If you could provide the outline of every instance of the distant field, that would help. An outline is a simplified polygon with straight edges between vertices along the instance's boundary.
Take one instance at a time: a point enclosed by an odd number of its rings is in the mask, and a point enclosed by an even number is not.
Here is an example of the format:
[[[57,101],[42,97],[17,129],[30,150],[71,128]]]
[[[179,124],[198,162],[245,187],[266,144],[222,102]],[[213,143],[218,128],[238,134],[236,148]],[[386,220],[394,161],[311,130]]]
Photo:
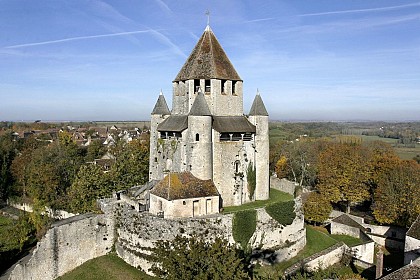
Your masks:
[[[137,269],[131,266],[124,262],[124,261],[114,254],[109,254],[104,256],[93,259],[87,262],[73,270],[58,278],[58,280],[94,280],[98,279],[115,280],[151,280],[159,278],[152,277]]]
[[[386,138],[381,137],[377,136],[369,136],[361,135],[362,140],[365,142],[380,141],[385,142],[389,144],[393,147],[400,158],[405,160],[409,160],[413,159],[416,155],[420,155],[420,145],[415,143],[415,147],[410,148],[401,146],[401,145],[397,146],[398,139]]]

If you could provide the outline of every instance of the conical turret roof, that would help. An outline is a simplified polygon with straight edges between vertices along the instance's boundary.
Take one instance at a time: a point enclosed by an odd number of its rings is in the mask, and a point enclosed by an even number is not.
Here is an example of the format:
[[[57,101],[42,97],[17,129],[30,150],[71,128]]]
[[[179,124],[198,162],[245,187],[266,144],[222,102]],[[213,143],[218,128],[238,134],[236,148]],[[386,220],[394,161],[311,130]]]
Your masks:
[[[256,95],[251,108],[249,115],[252,116],[268,116],[268,113],[261,97],[258,91],[257,90],[257,95]]]
[[[194,116],[211,116],[211,113],[209,109],[208,105],[206,101],[203,93],[199,90],[197,97],[196,97],[192,106],[190,110],[189,115]]]
[[[168,106],[162,92],[161,91],[159,97],[151,114],[169,115],[171,114],[169,110]]]
[[[241,81],[241,79],[212,31],[208,25],[203,34],[180,71],[174,81],[181,81],[193,79],[210,79],[214,78],[219,79],[223,79],[237,81]]]

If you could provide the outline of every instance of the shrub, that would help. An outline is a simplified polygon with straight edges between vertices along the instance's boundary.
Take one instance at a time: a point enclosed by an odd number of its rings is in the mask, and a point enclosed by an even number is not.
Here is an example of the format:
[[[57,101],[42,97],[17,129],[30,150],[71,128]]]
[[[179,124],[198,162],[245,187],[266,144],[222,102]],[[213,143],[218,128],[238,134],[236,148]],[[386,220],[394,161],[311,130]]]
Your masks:
[[[294,211],[294,202],[293,200],[291,201],[279,202],[268,205],[267,205],[265,209],[268,214],[274,219],[278,222],[283,225],[291,225],[296,215]]]
[[[256,229],[256,210],[252,209],[236,212],[233,219],[233,229],[232,227],[233,234],[234,241],[240,244],[242,249],[245,250],[247,249],[247,245],[249,241]]]

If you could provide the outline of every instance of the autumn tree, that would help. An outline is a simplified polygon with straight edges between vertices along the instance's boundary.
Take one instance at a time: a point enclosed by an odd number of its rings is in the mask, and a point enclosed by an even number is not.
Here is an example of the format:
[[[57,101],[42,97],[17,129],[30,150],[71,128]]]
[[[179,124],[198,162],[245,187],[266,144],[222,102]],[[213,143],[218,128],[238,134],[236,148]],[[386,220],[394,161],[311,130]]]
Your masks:
[[[71,211],[81,213],[93,211],[97,211],[96,203],[96,199],[106,196],[110,196],[114,189],[109,177],[107,173],[104,173],[101,167],[97,165],[92,164],[82,165],[79,171],[76,178],[73,183],[69,189],[68,193],[70,208]]]
[[[316,180],[316,170],[318,149],[323,146],[319,144],[324,140],[314,141],[310,139],[305,139],[303,138],[298,141],[283,143],[280,147],[280,155],[275,166],[275,172],[279,178],[286,178],[299,184],[300,186],[304,185],[314,185]]]
[[[331,143],[327,149],[320,153],[318,164],[318,175],[319,183],[316,187],[322,195],[328,198],[332,202],[345,202],[347,205],[347,212],[349,212],[351,205],[362,202],[370,198],[369,186],[370,170],[368,150],[362,146],[357,144],[351,144]]]
[[[332,209],[331,203],[327,197],[316,192],[311,192],[308,197],[304,204],[304,211],[305,215],[304,216],[306,221],[317,224],[321,224],[328,219]]]
[[[154,262],[150,270],[157,276],[163,279],[172,279],[176,280],[181,279],[238,279],[250,279],[250,275],[246,272],[243,260],[234,245],[230,245],[226,240],[216,238],[214,242],[207,241],[194,237],[190,238],[177,236],[173,241],[162,241],[156,242],[151,255]]]
[[[142,185],[148,181],[149,163],[149,143],[148,141],[136,139],[128,143],[123,141],[119,141],[113,152],[116,158],[116,162],[111,168],[110,174],[111,178],[118,189],[126,188],[138,185]]]
[[[410,226],[420,213],[420,165],[414,161],[402,161],[394,162],[394,165],[380,173],[377,178],[377,186],[375,190],[374,197],[373,214],[378,222],[388,224],[395,224],[403,226]]]

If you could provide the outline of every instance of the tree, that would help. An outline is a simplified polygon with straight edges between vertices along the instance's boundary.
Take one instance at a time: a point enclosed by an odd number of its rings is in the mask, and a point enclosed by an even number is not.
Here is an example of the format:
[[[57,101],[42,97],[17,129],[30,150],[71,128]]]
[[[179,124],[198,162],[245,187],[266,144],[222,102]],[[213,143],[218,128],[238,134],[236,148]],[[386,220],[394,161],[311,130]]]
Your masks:
[[[420,200],[418,199],[420,196],[420,165],[414,161],[402,161],[395,162],[392,168],[387,169],[379,174],[377,180],[377,187],[374,194],[373,214],[378,222],[388,224],[395,224],[407,227],[411,225],[420,213]]]
[[[331,202],[346,202],[348,213],[351,205],[362,202],[370,198],[369,186],[370,170],[370,164],[368,150],[359,144],[351,144],[331,143],[331,145],[319,155],[318,170],[318,175],[319,183],[316,187],[322,195],[330,199]]]
[[[331,204],[328,198],[316,192],[311,192],[308,197],[304,204],[304,211],[305,215],[304,216],[306,221],[317,224],[321,224],[328,219],[331,212],[332,208]]]
[[[119,141],[113,152],[116,158],[116,162],[111,168],[110,175],[118,190],[138,185],[142,185],[148,181],[149,165],[149,142],[147,141],[137,139],[125,144],[123,141]]]
[[[97,165],[92,164],[82,165],[79,171],[75,180],[69,189],[68,193],[70,208],[71,211],[81,213],[95,211],[97,210],[96,203],[97,198],[111,195],[114,189],[109,177],[106,172],[105,174],[101,167]]]
[[[181,279],[250,279],[249,275],[245,270],[244,263],[234,245],[230,245],[226,240],[216,238],[214,242],[207,242],[202,239],[177,236],[173,241],[160,241],[155,243],[155,248],[152,249],[152,260],[155,262],[150,269],[155,275],[164,279],[172,279],[176,280]]]
[[[13,140],[13,136],[12,136],[11,132],[0,136],[0,199],[6,199],[8,195],[10,190],[10,186],[12,185],[13,179],[12,175],[10,171],[10,166],[15,155],[15,148],[16,144]]]
[[[286,178],[295,182],[302,186],[303,184],[310,185],[314,185],[316,174],[316,156],[317,152],[315,148],[317,145],[309,139],[301,139],[300,141],[290,142],[286,142],[281,145],[281,150],[279,159],[276,164],[275,171],[279,178]]]

